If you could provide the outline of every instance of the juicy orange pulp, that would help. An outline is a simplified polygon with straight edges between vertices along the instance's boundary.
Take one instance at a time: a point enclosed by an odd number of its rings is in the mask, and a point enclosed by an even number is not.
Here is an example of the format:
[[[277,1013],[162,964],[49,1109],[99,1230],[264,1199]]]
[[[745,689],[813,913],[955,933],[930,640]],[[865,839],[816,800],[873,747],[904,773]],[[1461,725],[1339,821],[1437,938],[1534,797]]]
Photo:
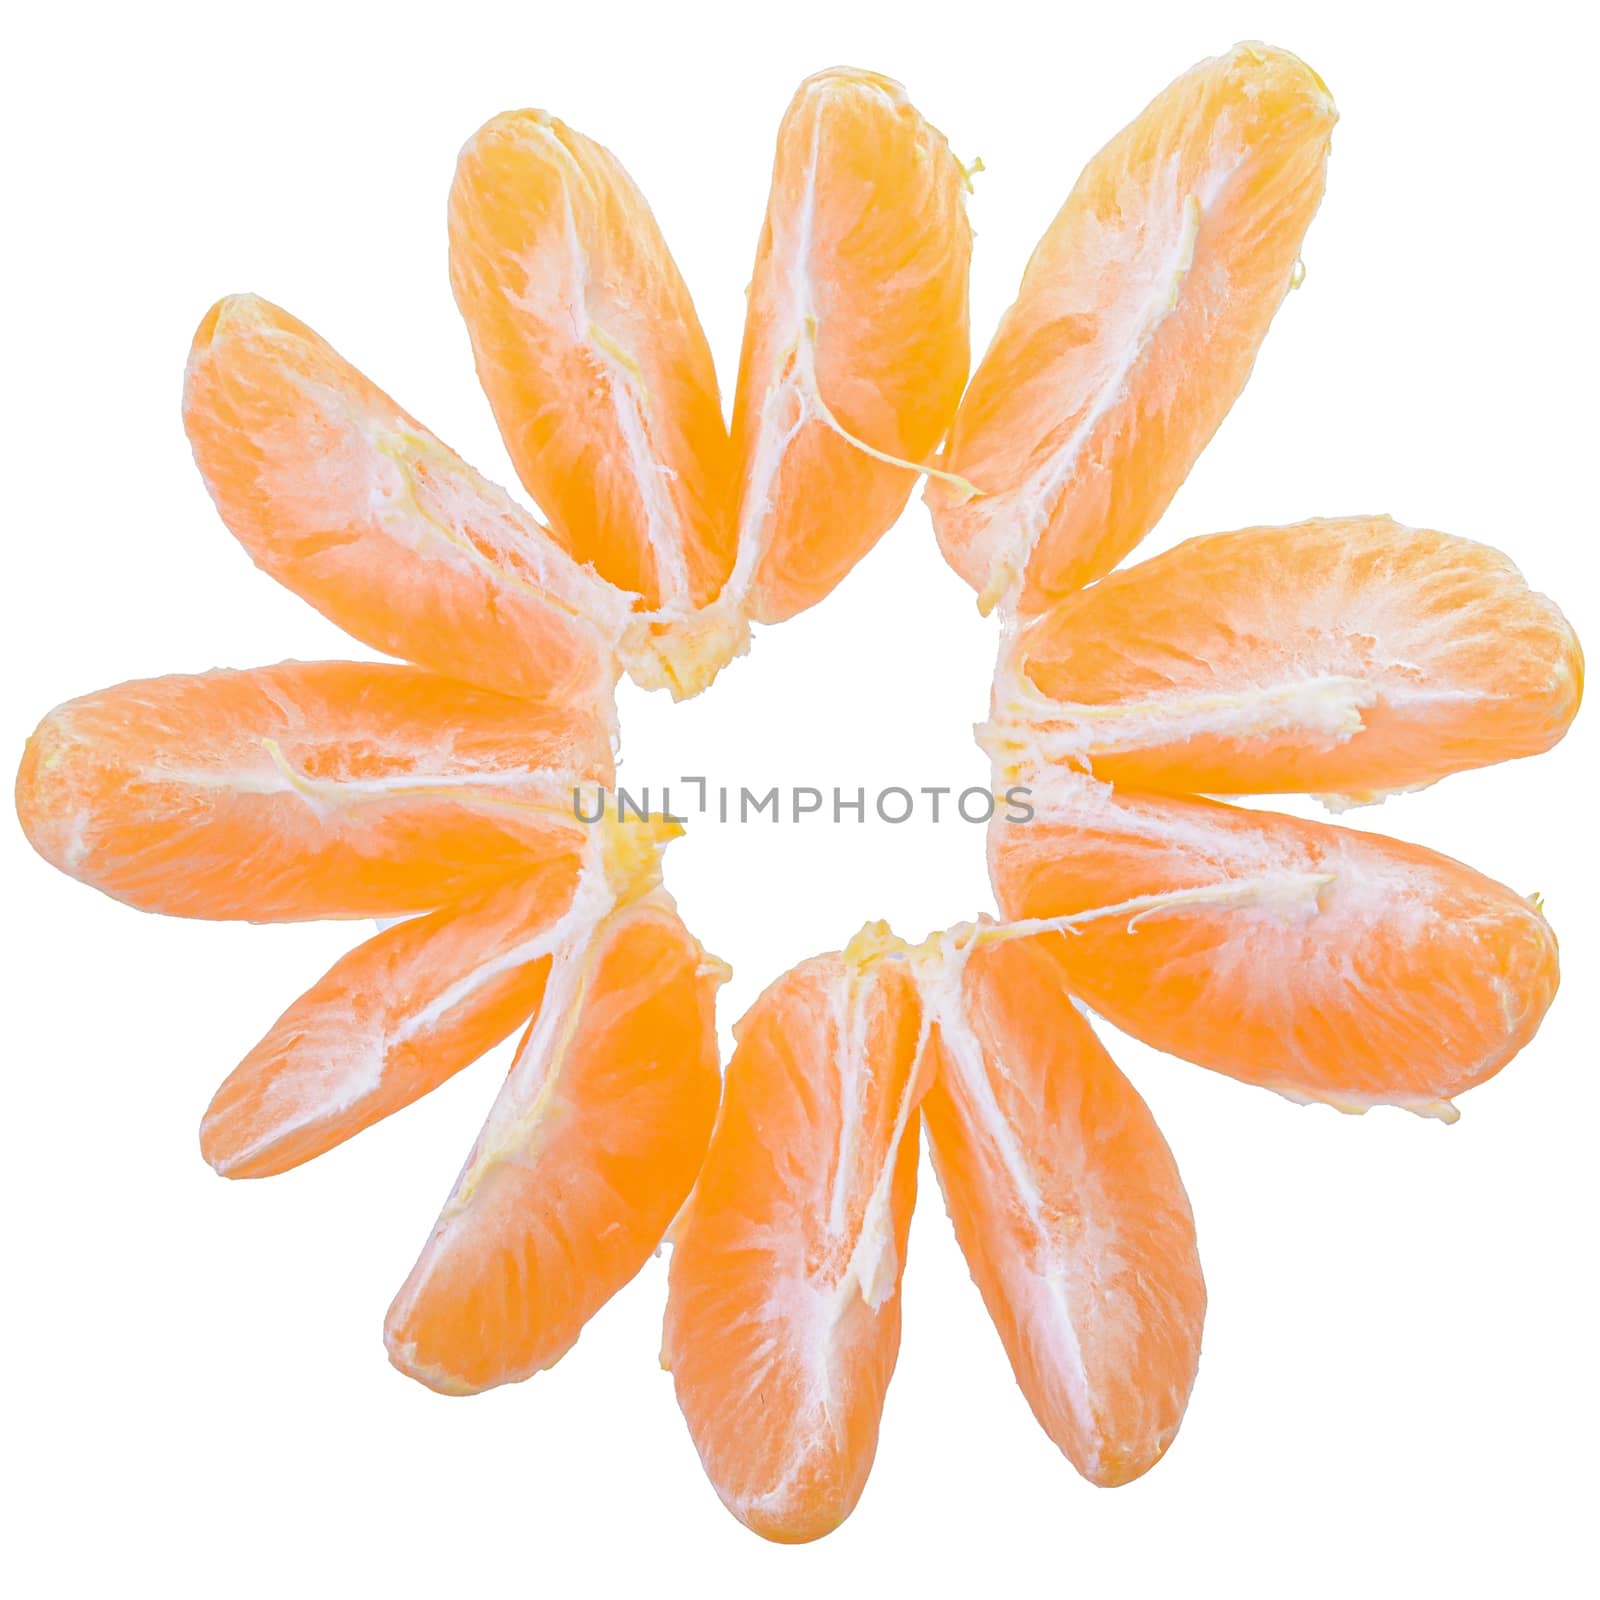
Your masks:
[[[573,817],[572,785],[609,782],[612,767],[608,727],[592,710],[528,704],[401,665],[291,662],[272,667],[135,681],[70,701],[48,715],[28,743],[15,785],[18,814],[33,847],[60,870],[140,909],[185,916],[273,921],[336,917],[385,917],[432,910],[488,889],[540,861],[580,854],[586,830]]]
[[[1566,621],[1491,550],[1361,517],[1205,538],[1094,586],[1155,522],[1244,384],[1320,198],[1334,108],[1321,80],[1286,52],[1244,45],[1180,78],[1091,162],[1041,243],[968,393],[966,172],[891,79],[839,68],[803,83],[782,124],[749,297],[731,434],[690,297],[642,196],[611,153],[540,111],[495,117],[463,151],[450,201],[451,273],[480,373],[519,475],[554,524],[543,528],[287,313],[249,295],[220,301],[199,328],[186,375],[184,421],[219,512],[256,562],[358,638],[419,667],[323,663],[132,682],[58,707],[28,743],[16,805],[34,847],[63,870],[144,910],[262,919],[420,915],[361,944],[285,1013],[216,1094],[201,1133],[206,1157],[231,1177],[284,1171],[406,1105],[532,1018],[493,1109],[384,1327],[394,1365],[442,1393],[472,1393],[549,1367],[676,1225],[662,1354],[705,1469],[729,1509],[768,1539],[813,1540],[848,1517],[866,1484],[900,1336],[900,1296],[923,1121],[956,1233],[1028,1402],[1053,1440],[1093,1482],[1125,1483],[1159,1460],[1180,1423],[1197,1367],[1205,1297],[1187,1196],[1151,1114],[1075,1008],[1073,995],[1155,1047],[1297,1098],[1454,1116],[1450,1097],[1490,1076],[1533,1035],[1557,985],[1556,944],[1536,905],[1442,855],[1379,837],[1180,795],[1299,788],[1359,799],[1553,744],[1577,709],[1583,662]],[[688,933],[658,878],[664,827],[584,829],[571,814],[572,785],[611,779],[616,675],[693,694],[765,623],[821,600],[885,531],[948,431],[926,493],[945,555],[991,606],[1031,620],[1007,632],[986,739],[1001,779],[1032,778],[1036,820],[991,827],[990,870],[1008,925],[965,925],[911,950],[880,924],[773,983],[742,1021],[722,1085],[713,1004],[725,972]]]
[[[733,596],[757,622],[779,622],[825,597],[897,518],[918,474],[949,428],[967,373],[969,354],[967,294],[972,237],[964,206],[967,175],[941,134],[920,116],[899,84],[874,74],[841,68],[817,74],[801,85],[780,127],[769,202],[752,276],[734,412],[733,441],[741,475]]]
[[[304,1163],[428,1092],[497,1045],[537,1011],[580,881],[580,858],[563,854],[480,896],[392,926],[356,948],[288,1009],[218,1090],[201,1125],[202,1154],[227,1177],[265,1177]]]
[[[464,1394],[519,1380],[553,1364],[575,1341],[583,1325],[648,1260],[693,1183],[711,1133],[720,1084],[713,997],[727,970],[707,957],[659,889],[623,904],[584,941],[562,951],[549,973],[540,1010],[426,1246],[389,1311],[384,1334],[392,1360],[401,1370],[443,1393]]]
[[[973,931],[941,959],[948,965],[932,1036],[936,1068],[922,1108],[932,1158],[960,1244],[1027,1400],[1044,1429],[1086,1477],[1105,1486],[1123,1483],[1148,1470],[1165,1451],[1181,1421],[1196,1374],[1206,1299],[1189,1205],[1173,1157],[1142,1099],[1110,1060],[1063,986],[1059,969],[1039,938],[1014,940],[989,927]]]
[[[537,521],[452,452],[298,320],[264,300],[246,294],[219,301],[198,329],[186,372],[183,416],[198,466],[223,519],[257,564],[353,636],[374,648],[509,694],[597,708],[607,705],[618,670],[615,651],[630,617],[631,601],[578,565]]]
[[[643,196],[610,151],[540,110],[497,115],[470,140],[459,158],[449,204],[450,278],[472,341],[478,371],[519,476],[567,552],[619,587],[641,596],[649,610],[689,611],[715,600],[733,567],[732,458],[710,351],[685,285]]]
[[[222,300],[200,325],[187,371],[183,413],[198,465],[224,519],[258,564],[364,643],[454,676],[513,694],[603,704],[621,666],[644,686],[691,696],[747,645],[750,621],[777,622],[825,597],[895,519],[955,413],[968,365],[966,172],[894,82],[873,74],[835,68],[804,83],[783,123],[750,293],[731,441],[722,420],[712,359],[689,295],[645,200],[612,153],[542,111],[506,112],[482,128],[461,154],[450,202],[451,276],[482,380],[519,475],[553,523],[547,529],[464,463],[294,317],[251,295]]]
[[[1584,664],[1575,634],[1553,602],[1529,589],[1509,559],[1486,546],[1374,517],[1319,520],[1196,538],[1068,597],[1006,639],[997,671],[992,719],[981,737],[1005,775],[1037,762],[1074,766],[1132,789],[1204,793],[1312,792],[1353,802],[1427,784],[1455,771],[1544,751],[1566,733],[1581,698]]]
[[[1383,1103],[1453,1119],[1452,1097],[1491,1076],[1533,1036],[1559,981],[1555,938],[1535,903],[1440,854],[1390,838],[1204,800],[1125,793],[1093,780],[1063,775],[1034,797],[1034,821],[991,825],[990,858],[997,899],[1009,918],[1082,918],[1051,942],[1066,985],[1115,1025],[1156,1048],[1289,1096],[1357,1111]]]
[[[845,953],[806,961],[772,985],[739,1023],[716,1127],[690,1202],[675,1227],[662,1355],[707,1474],[721,1499],[740,1520],[763,1536],[786,1543],[815,1539],[839,1524],[855,1506],[871,1466],[886,1389],[896,1360],[900,1329],[899,1286],[915,1192],[917,1105],[924,1088],[920,1003],[911,973],[882,928],[867,929]]]
[[[919,1106],[957,1235],[1030,1404],[1053,1439],[1094,1482],[1122,1483],[1148,1469],[1173,1439],[1195,1376],[1205,1301],[1189,1206],[1170,1154],[1147,1110],[1076,1012],[1044,940],[990,924],[961,927],[911,950],[879,924],[867,927],[844,953],[805,961],[771,986],[742,1020],[706,1162],[674,1234],[663,1356],[707,1474],[729,1510],[760,1535],[786,1543],[814,1539],[836,1527],[856,1505],[870,1469],[900,1333],[899,1291],[914,1195]]]
[[[1016,301],[1006,313],[961,403],[942,464],[971,486],[931,478],[925,492],[944,556],[980,594],[982,604],[1032,613],[1108,571],[1155,523],[1242,389],[1271,318],[1294,282],[1302,239],[1322,196],[1334,107],[1324,83],[1292,54],[1260,45],[1243,45],[1182,75],[1090,162],[1029,261]]]

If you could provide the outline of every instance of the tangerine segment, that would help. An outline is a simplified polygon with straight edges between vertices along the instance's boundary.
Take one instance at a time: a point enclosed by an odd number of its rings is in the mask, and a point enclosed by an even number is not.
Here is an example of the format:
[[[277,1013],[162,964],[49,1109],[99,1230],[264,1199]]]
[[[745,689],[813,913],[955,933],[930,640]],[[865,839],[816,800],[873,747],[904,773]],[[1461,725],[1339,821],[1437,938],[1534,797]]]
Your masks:
[[[778,622],[821,600],[868,551],[904,508],[919,468],[944,437],[959,400],[969,361],[967,292],[972,237],[965,212],[966,173],[939,132],[924,121],[896,82],[870,73],[840,67],[809,78],[796,93],[779,131],[770,196],[751,283],[733,420],[734,449],[742,471],[733,595],[758,622]]]
[[[555,537],[572,556],[656,609],[701,607],[718,595],[733,566],[732,460],[710,349],[681,276],[644,197],[612,153],[541,110],[502,113],[483,127],[460,153],[449,204],[450,268],[455,295],[471,337],[478,373],[521,481],[550,519]]]
[[[226,1177],[264,1177],[301,1164],[417,1099],[492,1048],[538,1010],[556,953],[585,943],[605,916],[660,885],[660,850],[680,829],[659,819],[624,824],[609,818],[588,833],[581,858],[568,854],[531,864],[526,873],[482,895],[388,928],[344,957],[283,1016],[216,1093],[201,1128],[204,1157]]]
[[[432,910],[584,847],[585,830],[573,815],[573,785],[610,779],[608,730],[593,712],[520,702],[403,665],[290,662],[271,667],[134,681],[68,702],[47,715],[26,746],[16,782],[17,812],[32,846],[56,868],[139,909],[184,916],[274,921],[334,917],[384,917]]]
[[[782,1543],[814,1540],[837,1526],[856,1505],[871,1466],[886,1388],[897,1357],[900,1327],[899,1285],[915,1191],[917,1106],[925,1086],[920,999],[896,940],[881,925],[865,930],[846,952],[805,961],[768,988],[739,1024],[716,1129],[691,1200],[675,1227],[662,1357],[707,1474],[725,1506],[757,1534]]]
[[[983,740],[1002,766],[1033,761],[1073,765],[1130,788],[1219,794],[1302,791],[1363,800],[1430,783],[1449,773],[1546,750],[1563,736],[1581,700],[1584,662],[1574,632],[1553,602],[1530,590],[1510,560],[1491,548],[1436,532],[1404,528],[1385,516],[1320,520],[1197,538],[1063,600],[1007,640],[997,674],[994,713]]]
[[[1051,942],[1068,984],[1091,1006],[1122,1030],[1162,1050],[1298,1100],[1323,1101],[1352,1112],[1387,1103],[1454,1120],[1450,1098],[1490,1077],[1531,1039],[1558,986],[1557,946],[1538,905],[1442,854],[1389,838],[1203,800],[1123,794],[1090,780],[1068,778],[1054,795],[1037,794],[1035,821],[992,827],[991,872],[1002,909],[1011,918],[1070,919],[1070,929]]]
[[[1301,242],[1322,195],[1335,108],[1325,85],[1305,64],[1283,50],[1247,43],[1187,71],[1090,162],[1033,254],[1015,300],[972,379],[951,433],[945,465],[977,487],[975,496],[936,479],[925,490],[944,555],[981,596],[980,604],[1033,612],[1108,571],[1153,526],[1246,383],[1268,323],[1295,280]]]
[[[579,880],[579,859],[567,854],[533,866],[529,873],[478,897],[390,927],[354,949],[287,1010],[217,1091],[201,1124],[202,1154],[219,1173],[230,1178],[265,1177],[300,1165],[421,1097],[498,1044],[537,1011]]]
[[[264,300],[248,295],[223,299],[208,313],[197,332],[186,373],[183,415],[198,466],[226,524],[259,566],[355,637],[374,648],[509,694],[606,704],[618,671],[613,650],[627,623],[630,600],[578,565],[537,522],[434,437],[299,321]]]
[[[557,954],[535,1019],[479,1139],[415,1267],[390,1308],[384,1338],[397,1368],[442,1393],[465,1394],[528,1377],[558,1360],[574,1343],[587,1320],[644,1266],[689,1191],[710,1137],[720,1086],[714,1015],[715,989],[727,974],[690,935],[660,892],[626,905],[601,924],[590,940]]]
[[[1154,1466],[1178,1430],[1196,1374],[1206,1299],[1190,1206],[1169,1148],[1142,1099],[1115,1066],[1062,987],[1060,969],[1037,938],[984,944],[980,932],[934,1014],[935,1075],[922,1106],[931,1155],[961,1246],[1029,1405],[1048,1434],[1085,1477],[1106,1486],[1126,1483]]]

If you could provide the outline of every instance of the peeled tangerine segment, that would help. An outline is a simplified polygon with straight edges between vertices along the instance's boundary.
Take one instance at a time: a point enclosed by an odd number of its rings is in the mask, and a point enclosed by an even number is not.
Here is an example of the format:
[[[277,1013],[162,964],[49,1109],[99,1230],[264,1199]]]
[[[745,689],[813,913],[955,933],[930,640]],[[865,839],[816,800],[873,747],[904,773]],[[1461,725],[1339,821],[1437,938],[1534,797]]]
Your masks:
[[[137,908],[172,915],[264,921],[398,916],[438,908],[583,848],[586,829],[573,817],[573,785],[608,781],[612,768],[608,729],[593,711],[531,705],[410,667],[386,664],[286,662],[277,666],[134,681],[71,701],[49,713],[27,744],[16,782],[17,811],[33,848],[61,871]]]
[[[838,1525],[855,1506],[868,1476],[900,1334],[899,1286],[915,1192],[918,1102],[925,1087],[921,1006],[907,965],[882,925],[865,931],[846,952],[805,961],[768,988],[740,1023],[714,1135],[691,1200],[675,1227],[662,1357],[705,1469],[722,1501],[746,1525],[766,1538],[789,1543],[816,1539]]]
[[[1163,1454],[1180,1425],[1197,1369],[1206,1300],[1190,1206],[1169,1148],[1144,1102],[1106,1053],[1062,986],[1060,968],[1037,938],[983,944],[971,944],[932,1033],[936,1070],[922,1108],[933,1161],[960,1244],[1028,1402],[1046,1432],[1083,1475],[1104,1486],[1124,1483],[1148,1470]]]
[[[1531,1039],[1558,986],[1557,946],[1538,905],[1442,854],[1381,836],[1203,800],[1124,794],[1089,779],[1065,778],[1057,791],[1036,791],[1034,821],[991,827],[990,869],[1003,913],[1014,919],[1070,919],[1070,928],[1049,941],[1067,983],[1087,1004],[1122,1030],[1155,1047],[1297,1100],[1326,1102],[1351,1112],[1386,1103],[1453,1120],[1452,1097],[1489,1078]]]
[[[562,855],[481,896],[398,924],[362,943],[289,1008],[218,1090],[201,1125],[204,1158],[225,1177],[246,1178],[277,1174],[309,1160],[431,1091],[507,1037],[536,1013],[579,881],[579,861]]]
[[[983,739],[1002,766],[1042,762],[1074,766],[1133,789],[1209,793],[1312,792],[1352,802],[1430,783],[1452,772],[1543,751],[1563,737],[1581,698],[1584,663],[1572,629],[1553,602],[1531,590],[1508,558],[1485,546],[1376,516],[1321,520],[1196,538],[1067,598],[1008,638],[996,677],[995,706]]]
[[[567,551],[621,588],[642,595],[651,609],[702,607],[717,596],[733,567],[732,460],[711,353],[687,290],[645,199],[612,153],[541,110],[502,113],[483,127],[461,152],[449,201],[450,275],[483,382],[517,473]]]
[[[220,301],[197,331],[185,376],[184,419],[196,460],[223,520],[259,566],[360,641],[387,653],[508,694],[606,706],[618,671],[613,651],[626,626],[631,601],[579,565],[542,526],[401,409],[305,325],[265,300],[243,294]]]
[[[1019,289],[961,403],[943,465],[975,486],[976,495],[937,478],[925,490],[940,544],[949,563],[980,593],[980,604],[1031,613],[1110,570],[1154,525],[1244,386],[1271,318],[1296,278],[1301,242],[1322,195],[1335,108],[1325,85],[1305,64],[1283,50],[1246,43],[1185,73],[1092,159],[1033,254]]]
[[[646,1263],[688,1193],[712,1132],[720,1085],[713,1001],[727,970],[708,958],[659,891],[623,906],[551,965],[541,1008],[434,1231],[388,1314],[384,1338],[397,1368],[442,1393],[463,1394],[522,1379],[553,1364],[573,1345],[586,1321]]]
[[[969,361],[967,291],[972,238],[964,203],[967,175],[940,133],[923,120],[897,83],[874,74],[841,67],[812,76],[798,89],[779,131],[769,202],[752,278],[734,410],[733,442],[742,477],[732,598],[757,622],[779,622],[826,597],[902,511],[920,469],[945,436],[959,400]]]

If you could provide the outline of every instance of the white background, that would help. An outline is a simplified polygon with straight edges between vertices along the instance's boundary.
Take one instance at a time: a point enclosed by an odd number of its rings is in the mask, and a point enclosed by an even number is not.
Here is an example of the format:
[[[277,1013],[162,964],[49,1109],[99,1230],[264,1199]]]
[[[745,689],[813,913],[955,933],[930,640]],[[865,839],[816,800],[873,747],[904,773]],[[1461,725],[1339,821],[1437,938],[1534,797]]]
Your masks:
[[[52,873],[5,827],[4,1404],[11,1591],[89,1593],[144,1578],[161,1593],[620,1594],[680,1585],[708,1594],[1043,1593],[1234,1594],[1571,1592],[1594,1581],[1596,977],[1595,712],[1550,756],[1454,780],[1351,820],[1428,842],[1548,901],[1569,980],[1537,1041],[1446,1128],[1391,1111],[1356,1119],[1294,1106],[1109,1036],[1175,1147],[1194,1202],[1212,1301],[1202,1369],[1185,1427],[1165,1463],[1119,1492],[1083,1484],[1031,1421],[963,1267],[926,1168],[905,1284],[905,1337],[874,1474],[855,1517],[816,1547],[769,1548],[728,1518],[704,1480],[656,1356],[665,1264],[654,1260],[551,1374],[470,1402],[441,1400],[389,1369],[379,1328],[504,1069],[500,1055],[315,1165],[267,1183],[224,1184],[199,1160],[195,1126],[216,1081],[361,929],[198,925],[140,916]],[[695,295],[729,385],[777,120],[801,76],[841,60],[894,74],[965,159],[980,154],[972,305],[980,349],[1082,161],[1184,67],[1247,36],[1297,50],[1329,81],[1342,113],[1303,290],[1285,304],[1244,396],[1143,552],[1195,533],[1319,514],[1383,511],[1506,547],[1594,645],[1600,634],[1596,572],[1593,35],[1569,8],[1521,4],[1503,28],[1389,5],[803,5],[696,14],[682,7],[272,5],[28,9],[10,22],[5,95],[3,731],[9,758],[54,702],[133,675],[365,653],[252,567],[217,519],[189,460],[177,406],[191,328],[220,293],[255,289],[296,312],[492,477],[512,482],[445,280],[444,202],[457,147],[496,110],[542,104],[614,148],[648,194]],[[917,504],[825,605],[773,631],[694,704],[624,692],[625,779],[921,786],[984,781],[968,727],[983,712],[993,641]],[[783,969],[881,915],[912,938],[989,906],[976,827],[701,825],[668,856],[668,882],[702,941],[733,964],[725,1026]]]

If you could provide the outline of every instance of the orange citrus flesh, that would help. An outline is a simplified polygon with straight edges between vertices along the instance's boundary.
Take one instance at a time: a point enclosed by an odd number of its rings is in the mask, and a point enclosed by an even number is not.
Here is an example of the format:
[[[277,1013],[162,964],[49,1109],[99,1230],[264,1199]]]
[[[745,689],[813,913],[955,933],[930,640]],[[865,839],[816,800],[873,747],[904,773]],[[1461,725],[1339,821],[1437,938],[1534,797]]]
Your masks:
[[[16,781],[17,812],[32,846],[57,869],[139,909],[184,916],[274,921],[335,917],[385,917],[435,909],[583,847],[586,829],[574,818],[573,785],[608,782],[612,768],[608,729],[593,712],[529,704],[397,664],[289,663],[271,667],[135,681],[82,697],[51,711],[27,744]]]
[[[1535,903],[1442,854],[1385,837],[1204,800],[1128,794],[1089,779],[1064,776],[1052,792],[1036,792],[1033,822],[991,825],[990,868],[1003,914],[1016,919],[1079,919],[1049,942],[1066,982],[1091,1007],[1124,1031],[1162,1050],[1298,1100],[1326,1102],[1349,1112],[1387,1103],[1454,1120],[1452,1097],[1492,1076],[1532,1037],[1558,986],[1557,941]]]
[[[978,491],[932,478],[925,493],[946,560],[980,593],[980,605],[1032,612],[1108,571],[1153,526],[1242,389],[1270,320],[1295,280],[1301,241],[1321,198],[1335,107],[1322,80],[1288,52],[1247,43],[1182,75],[1091,161],[1036,249],[1020,287],[962,401],[942,464]]]
[[[425,1094],[500,1042],[538,1010],[554,960],[560,953],[586,943],[605,916],[658,885],[662,846],[680,829],[659,819],[619,821],[610,815],[586,832],[581,856],[557,855],[485,894],[388,928],[347,955],[291,1007],[221,1087],[201,1123],[202,1152],[218,1171],[229,1177],[265,1177],[307,1161]]]
[[[846,952],[805,961],[768,988],[739,1024],[716,1128],[692,1197],[675,1227],[662,1356],[706,1472],[721,1499],[740,1521],[764,1537],[783,1542],[814,1540],[837,1526],[856,1505],[869,1472],[900,1335],[899,1286],[915,1192],[917,1105],[925,1086],[921,1010],[913,978],[891,935],[880,925],[866,929]]]
[[[468,1162],[412,1272],[390,1308],[384,1332],[391,1359],[400,1370],[442,1393],[464,1394],[519,1380],[552,1365],[573,1345],[586,1321],[644,1266],[691,1188],[710,1135],[721,1087],[713,1001],[727,970],[706,956],[661,891],[623,904],[585,940],[559,952],[551,967],[542,1004]]]
[[[537,1010],[579,879],[579,859],[564,854],[483,895],[392,926],[357,947],[286,1011],[215,1094],[201,1125],[201,1152],[218,1173],[231,1178],[265,1177],[298,1166],[418,1099],[505,1039]]]
[[[1004,772],[1037,761],[1073,766],[1131,788],[1184,793],[1311,792],[1349,803],[1428,784],[1449,773],[1546,750],[1563,736],[1582,698],[1583,660],[1574,632],[1553,602],[1530,590],[1510,560],[1491,548],[1436,532],[1404,528],[1384,516],[1313,521],[1197,538],[1066,598],[1006,640],[997,674],[993,716],[981,738]]]
[[[618,672],[614,650],[628,624],[631,600],[578,565],[537,521],[466,464],[299,321],[262,299],[246,295],[221,300],[207,315],[196,334],[185,377],[184,420],[199,468],[224,520],[257,565],[359,640],[379,650],[509,694],[605,705]]]
[[[959,1241],[1025,1396],[1045,1431],[1084,1476],[1101,1485],[1123,1484],[1154,1466],[1176,1434],[1196,1374],[1206,1299],[1190,1206],[1170,1151],[1143,1100],[1110,1059],[1062,986],[1060,968],[1037,938],[1012,940],[990,927],[974,932],[932,1006],[935,1072],[922,1108],[932,1158]]]
[[[541,110],[497,115],[470,140],[459,159],[449,202],[450,272],[455,295],[471,337],[478,373],[519,476],[565,549],[614,584],[643,597],[650,610],[689,611],[716,598],[733,567],[732,460],[711,354],[687,290],[645,199],[612,153]]]
[[[737,520],[737,560],[726,600],[762,623],[782,621],[825,597],[898,517],[921,467],[944,438],[960,396],[969,361],[967,291],[971,241],[964,200],[967,174],[942,137],[910,104],[900,84],[874,74],[841,67],[818,74],[801,85],[780,127],[769,202],[751,282],[733,419],[734,450],[743,478]]]

